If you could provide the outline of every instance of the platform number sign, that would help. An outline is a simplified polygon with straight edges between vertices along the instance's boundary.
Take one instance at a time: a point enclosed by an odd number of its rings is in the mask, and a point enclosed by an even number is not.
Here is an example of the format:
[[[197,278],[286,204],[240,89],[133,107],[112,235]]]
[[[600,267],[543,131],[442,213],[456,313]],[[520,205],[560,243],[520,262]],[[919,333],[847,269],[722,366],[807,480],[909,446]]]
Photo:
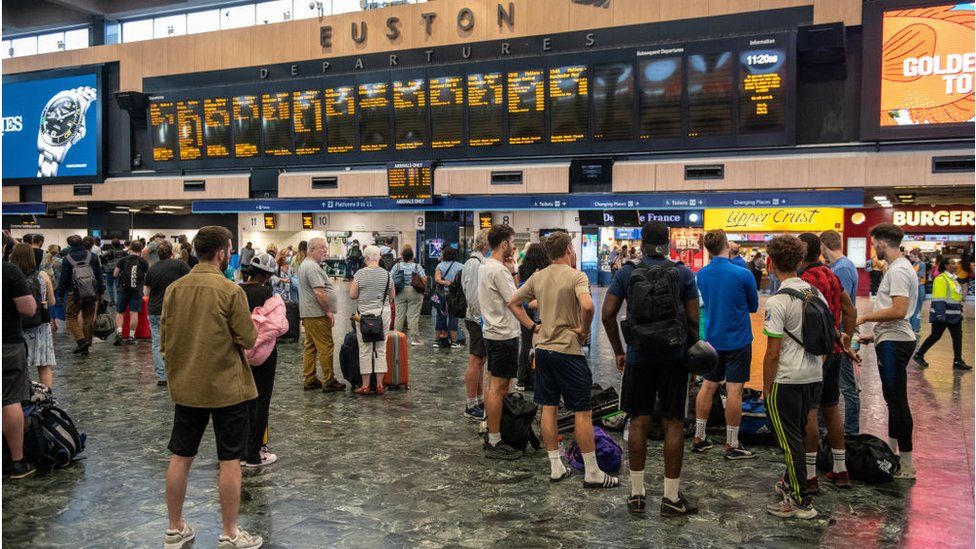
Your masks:
[[[414,225],[416,230],[425,230],[425,215],[421,213],[416,215]]]
[[[499,216],[500,224],[507,226],[513,226],[514,222],[512,213],[501,213]]]

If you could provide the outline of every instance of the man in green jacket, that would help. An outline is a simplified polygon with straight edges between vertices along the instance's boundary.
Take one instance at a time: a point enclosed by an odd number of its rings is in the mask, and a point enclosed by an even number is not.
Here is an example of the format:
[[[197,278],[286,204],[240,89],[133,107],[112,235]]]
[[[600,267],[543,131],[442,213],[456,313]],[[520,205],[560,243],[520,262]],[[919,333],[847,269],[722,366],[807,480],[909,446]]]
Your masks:
[[[223,276],[231,254],[231,233],[225,227],[209,226],[200,229],[193,241],[199,262],[189,273],[169,286],[164,296],[159,350],[164,354],[169,391],[175,406],[174,421],[169,447],[172,454],[167,475],[166,492],[169,521],[164,540],[165,549],[179,549],[194,539],[194,531],[182,518],[189,471],[208,423],[212,418],[219,464],[219,487],[222,521],[222,531],[218,541],[218,549],[259,548],[263,542],[261,537],[251,535],[237,527],[241,488],[241,460],[245,459],[249,432],[249,401],[257,398],[257,390],[243,351],[254,345],[258,334],[252,322],[244,290]]]

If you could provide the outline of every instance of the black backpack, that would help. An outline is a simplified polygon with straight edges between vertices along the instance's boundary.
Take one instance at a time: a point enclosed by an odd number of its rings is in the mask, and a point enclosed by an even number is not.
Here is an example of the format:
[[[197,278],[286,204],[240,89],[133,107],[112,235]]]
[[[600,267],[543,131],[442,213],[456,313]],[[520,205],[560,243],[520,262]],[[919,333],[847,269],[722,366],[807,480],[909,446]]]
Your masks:
[[[396,257],[392,251],[388,251],[380,256],[380,266],[384,268],[385,270],[390,271],[397,262]]]
[[[39,278],[39,274],[35,273],[34,275],[25,277],[28,288],[35,300],[37,305],[34,315],[27,317],[21,317],[21,324],[23,329],[30,329],[40,326],[45,323],[45,318],[46,306],[41,306],[44,299],[42,292],[46,292],[46,288],[43,287]]]
[[[39,384],[32,384],[32,401],[23,403],[25,418],[24,453],[26,459],[43,470],[54,469],[64,467],[76,461],[85,448],[86,435],[79,431],[72,420],[65,411],[58,406],[49,389]]]
[[[820,293],[815,287],[810,286],[812,292],[803,292],[789,288],[781,288],[775,294],[784,294],[802,301],[801,340],[787,330],[783,330],[788,336],[803,347],[806,352],[818,356],[824,356],[833,353],[835,342],[840,338],[835,327],[835,319],[826,302],[819,298]]]
[[[119,287],[128,290],[134,290],[138,287],[132,285],[134,277],[138,275],[138,273],[133,271],[138,271],[140,264],[139,258],[130,254],[127,257],[120,260],[117,266],[120,270]]]
[[[651,266],[643,262],[633,269],[630,279],[627,297],[627,317],[622,324],[624,336],[628,344],[635,347],[644,353],[657,353],[672,352],[676,349],[684,349],[687,339],[687,324],[685,308],[680,296],[678,271],[674,263],[665,259],[664,264]]]
[[[522,393],[510,393],[503,399],[503,408],[500,427],[500,434],[503,442],[517,450],[524,451],[530,443],[535,450],[541,449],[541,444],[532,427],[538,408],[534,402],[525,399]]]

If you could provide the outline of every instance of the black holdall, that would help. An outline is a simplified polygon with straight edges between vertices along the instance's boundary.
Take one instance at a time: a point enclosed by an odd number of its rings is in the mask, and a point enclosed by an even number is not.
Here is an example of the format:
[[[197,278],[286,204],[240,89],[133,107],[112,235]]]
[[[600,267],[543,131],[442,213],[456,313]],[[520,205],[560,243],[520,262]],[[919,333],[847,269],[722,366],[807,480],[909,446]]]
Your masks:
[[[383,304],[387,298],[389,287],[389,275],[387,279],[381,302],[380,314],[360,314],[359,328],[361,336],[364,342],[370,343],[381,342],[385,340],[384,333],[384,324],[381,316]]]

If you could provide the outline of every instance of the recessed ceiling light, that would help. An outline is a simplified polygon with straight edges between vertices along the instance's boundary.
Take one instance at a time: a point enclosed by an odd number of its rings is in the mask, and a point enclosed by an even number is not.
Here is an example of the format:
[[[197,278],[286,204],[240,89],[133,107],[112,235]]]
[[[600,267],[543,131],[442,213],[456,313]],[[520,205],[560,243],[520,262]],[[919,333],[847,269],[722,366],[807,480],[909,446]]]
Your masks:
[[[874,196],[873,199],[880,202],[883,201],[887,200],[887,196],[885,195],[877,195],[879,196]]]
[[[160,209],[167,210],[182,210],[186,207],[183,206],[165,205],[161,205],[157,207]]]

